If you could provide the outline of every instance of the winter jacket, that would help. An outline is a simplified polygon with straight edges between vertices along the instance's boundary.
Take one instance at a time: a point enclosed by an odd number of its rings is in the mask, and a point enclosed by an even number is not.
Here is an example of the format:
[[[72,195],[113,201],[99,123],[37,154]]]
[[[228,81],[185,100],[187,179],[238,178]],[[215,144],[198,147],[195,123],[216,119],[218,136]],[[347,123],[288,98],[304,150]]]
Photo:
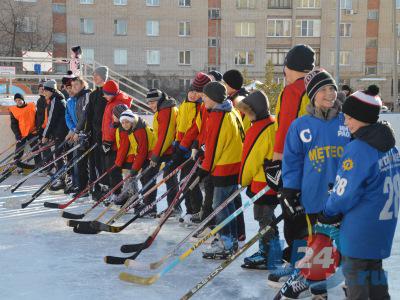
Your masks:
[[[87,121],[87,111],[91,90],[87,89],[82,89],[76,96],[75,94],[75,98],[77,98],[76,108],[77,124],[76,128],[76,132],[80,132],[84,130],[85,130]]]
[[[287,134],[282,164],[282,172],[283,188],[295,189],[301,191],[301,202],[306,212],[310,214],[322,211],[325,202],[328,196],[329,184],[334,184],[338,163],[343,154],[345,145],[350,141],[350,133],[348,129],[344,124],[344,115],[340,113],[336,113],[334,117],[329,120],[319,118],[314,115],[307,115],[297,119],[291,125]]]
[[[209,113],[206,108],[203,102],[202,103],[194,121],[191,126],[186,133],[180,143],[180,145],[188,149],[191,148],[198,149],[205,143],[204,139],[206,135],[205,130],[206,132],[206,126]]]
[[[337,171],[335,186],[325,205],[324,214],[330,216],[343,215],[340,228],[340,251],[342,255],[362,259],[383,259],[390,256],[398,215],[399,207],[400,167],[400,154],[398,149],[395,145],[394,133],[387,123],[383,122],[363,127],[353,134],[355,138],[346,146]]]
[[[47,107],[47,121],[46,126],[43,132],[43,137],[63,140],[68,133],[68,129],[66,125],[65,116],[66,102],[63,95],[59,91],[55,91],[50,99],[49,105]]]
[[[75,132],[78,121],[76,113],[76,108],[77,98],[73,96],[67,100],[66,106],[65,115],[66,124],[69,130],[70,131]]]
[[[244,88],[242,88],[232,95],[227,98],[230,100],[231,100],[235,108],[236,108],[238,102],[239,102],[249,95],[250,94],[249,91]],[[250,119],[243,113],[238,110],[241,116],[243,123],[244,132],[248,132],[247,131],[251,126],[252,125]]]
[[[90,93],[89,98],[89,102],[87,110],[87,124],[86,131],[91,134],[93,140],[101,145],[102,139],[102,125],[103,117],[105,109],[107,102],[104,97],[103,92],[101,87],[97,87],[94,91]]]
[[[275,129],[276,127],[276,134],[275,141],[274,152],[279,153],[284,153],[284,148],[286,135],[291,124],[295,119],[304,115],[307,113],[306,107],[310,102],[305,89],[304,78],[299,78],[293,83],[288,85],[283,89],[278,98],[275,114],[276,118]]]
[[[191,127],[192,126],[199,111],[202,101],[200,98],[200,100],[195,102],[191,102],[187,100],[183,101],[179,108],[177,119],[177,126],[176,141],[179,142],[183,139],[186,133]]]
[[[124,163],[132,163],[132,169],[136,171],[140,171],[144,163],[149,157],[152,149],[153,149],[155,141],[155,137],[152,128],[149,127],[143,119],[139,117],[133,129],[129,131],[125,131],[122,127],[119,127],[116,132],[116,143],[118,148],[117,155],[115,162],[116,166],[122,167]]]
[[[255,121],[246,133],[246,135],[243,146],[243,150],[239,178],[239,183],[243,187],[247,187],[250,192],[249,194],[254,195],[267,186],[264,168],[264,162],[267,160],[272,160],[275,134],[274,124],[275,120],[272,116],[267,117],[267,118]],[[268,196],[275,196],[276,192],[271,189],[265,194]],[[262,197],[267,201],[268,201],[268,197]]]
[[[155,145],[152,154],[152,161],[158,161],[163,155],[170,155],[173,153],[173,149],[172,144],[175,139],[176,133],[176,124],[178,112],[178,108],[176,107],[175,100],[167,98],[167,99],[162,100],[162,102],[158,104],[158,111],[155,113],[153,121],[153,128],[156,139]]]
[[[22,107],[14,106],[9,107],[10,116],[11,120],[11,128],[15,136],[16,140],[20,140],[25,137],[32,133],[36,132],[36,126],[35,122],[36,108],[34,103],[26,103]]]
[[[119,92],[116,96],[111,99],[111,101],[107,102],[107,104],[104,111],[102,123],[102,141],[104,142],[108,142],[112,144],[113,144],[113,149],[116,150],[115,139],[115,133],[116,129],[113,125],[113,120],[112,113],[113,109],[116,105],[123,104],[127,105],[129,108],[131,105],[132,99],[126,94],[122,92]]]
[[[37,132],[40,134],[41,134],[45,127],[47,122],[46,117],[46,109],[47,105],[46,100],[44,96],[40,96],[36,104],[36,115],[35,119]]]
[[[205,148],[204,159],[201,167],[211,174],[213,182],[215,186],[229,186],[238,184],[238,180],[240,168],[243,144],[241,134],[239,127],[243,125],[240,116],[234,108],[230,100],[227,100],[210,111],[208,117],[206,124]]]

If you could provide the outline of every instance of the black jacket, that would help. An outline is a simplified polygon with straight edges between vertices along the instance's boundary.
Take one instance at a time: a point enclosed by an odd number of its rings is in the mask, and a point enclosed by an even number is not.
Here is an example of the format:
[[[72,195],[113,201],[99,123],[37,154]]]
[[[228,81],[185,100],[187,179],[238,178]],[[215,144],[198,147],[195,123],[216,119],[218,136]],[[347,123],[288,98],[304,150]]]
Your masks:
[[[53,95],[47,108],[48,120],[45,128],[43,132],[43,137],[56,139],[63,140],[68,133],[68,129],[66,125],[65,116],[66,102],[64,96],[57,90]]]
[[[36,104],[36,117],[35,121],[37,132],[41,135],[44,129],[42,127],[43,123],[45,119],[45,112],[47,104],[46,105],[46,100],[44,96],[40,96]]]
[[[91,134],[93,140],[101,144],[102,140],[102,121],[104,112],[107,102],[103,95],[103,91],[101,87],[97,87],[89,96],[89,102],[87,110],[87,126],[86,128],[87,132]]]
[[[76,96],[75,94],[75,98],[77,98],[76,107],[75,109],[78,122],[76,127],[76,131],[79,132],[85,129],[86,128],[87,118],[87,112],[89,100],[89,95],[90,97],[91,90],[87,89],[82,89]]]

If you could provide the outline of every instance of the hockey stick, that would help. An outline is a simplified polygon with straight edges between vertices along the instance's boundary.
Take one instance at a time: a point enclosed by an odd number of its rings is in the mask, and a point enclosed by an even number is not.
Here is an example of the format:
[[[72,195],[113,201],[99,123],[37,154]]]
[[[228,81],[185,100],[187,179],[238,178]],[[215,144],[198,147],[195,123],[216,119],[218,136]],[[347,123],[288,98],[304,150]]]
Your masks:
[[[59,170],[44,184],[32,195],[30,200],[21,204],[21,208],[25,208],[36,199],[46,190],[50,187],[53,182],[64,175],[71,169],[80,161],[87,155],[96,147],[97,147],[97,143],[94,144],[94,145],[84,152],[81,156],[74,160],[68,165],[65,165]]]
[[[5,189],[5,191],[6,191],[11,188],[11,193],[13,193],[21,186],[30,178],[37,174],[41,171],[45,169],[52,164],[58,161],[66,156],[80,147],[80,145],[78,144],[61,155],[54,160],[41,167],[38,168],[34,171],[17,182]]]
[[[105,262],[109,264],[123,264],[126,259],[134,259],[138,257],[142,251],[150,247],[157,236],[162,227],[168,219],[172,213],[174,208],[179,202],[180,196],[188,184],[191,178],[195,172],[199,164],[200,160],[198,158],[193,167],[189,173],[187,177],[187,182],[183,183],[173,200],[169,206],[160,220],[156,228],[151,235],[149,235],[145,242],[138,244],[134,244],[140,249],[132,255],[128,257],[122,257],[106,256],[104,259]]]
[[[10,145],[0,153],[0,157],[1,156],[16,145],[18,143],[16,142],[15,142]]]
[[[182,297],[181,300],[185,300],[189,299],[197,292],[213,279],[225,269],[236,259],[246,251],[263,236],[279,223],[283,219],[283,215],[279,215],[275,220],[268,225],[262,229],[254,236],[250,240],[246,242],[244,246],[237,251],[237,252],[233,254],[224,261],[213,271],[206,277],[202,280],[193,288]],[[121,279],[126,281],[130,281],[127,273],[121,273],[120,278]]]
[[[204,237],[191,246],[191,247],[178,257],[176,258],[166,266],[162,270],[156,274],[148,277],[144,277],[126,273],[120,273],[120,279],[144,285],[150,285],[156,282],[160,277],[164,275],[170,271],[176,266],[187,258],[192,252],[198,248],[207,240],[218,232],[226,225],[234,219],[245,210],[252,204],[270,190],[269,186],[267,186],[258,193],[253,197],[247,201],[232,214],[230,215],[213,229],[213,230]]]
[[[10,160],[8,159],[14,160],[17,155],[25,149],[26,145],[26,143],[18,148],[13,152],[8,155],[0,161],[0,165],[4,163],[4,162]],[[35,137],[29,141],[28,142],[29,145],[33,142],[37,140],[39,137],[37,136]],[[26,138],[22,139],[25,140]],[[13,144],[16,145],[17,143]]]
[[[199,224],[197,228],[190,233],[180,242],[174,247],[175,248],[159,260],[155,262],[149,264],[149,269],[156,269],[160,267],[166,260],[174,255],[186,242],[189,238],[202,231],[205,226],[223,209],[246,188],[243,187],[235,191],[232,195],[231,195],[219,206],[205,219]],[[126,266],[134,266],[136,261],[132,260],[126,260],[125,263]],[[129,250],[133,249],[128,249],[121,246],[121,251],[125,253]],[[135,250],[128,252],[133,252],[137,250]]]
[[[66,208],[78,199],[87,192],[98,182],[113,170],[116,166],[117,165],[113,165],[112,167],[107,170],[95,180],[91,183],[83,190],[77,194],[74,198],[66,203],[60,204],[62,203],[57,203],[47,202],[47,201],[43,203],[44,207],[51,208],[60,209],[64,209]]]

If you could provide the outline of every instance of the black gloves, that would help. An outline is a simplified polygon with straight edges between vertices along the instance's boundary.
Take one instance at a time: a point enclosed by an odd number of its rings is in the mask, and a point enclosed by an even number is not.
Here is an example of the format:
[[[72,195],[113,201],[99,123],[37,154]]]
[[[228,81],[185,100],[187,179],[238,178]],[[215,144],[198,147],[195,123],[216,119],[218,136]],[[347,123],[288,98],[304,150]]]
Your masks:
[[[273,190],[277,192],[282,188],[282,161],[278,160],[276,161],[266,160],[264,163],[264,170],[267,183],[269,187]]]
[[[321,211],[318,215],[318,222],[323,223],[321,224],[326,224],[331,225],[338,226],[342,220],[343,216],[344,215],[339,214],[339,215],[329,217],[327,216],[322,212]]]
[[[138,171],[133,169],[131,169],[130,172],[130,176],[133,177],[137,176],[138,175]]]
[[[209,175],[209,172],[205,170],[200,167],[199,167],[196,172],[196,177],[200,178],[199,179],[199,183],[206,177]]]
[[[112,143],[110,142],[104,141],[102,144],[102,149],[104,153],[104,154],[108,154],[111,150],[112,147]]]
[[[285,188],[283,189],[278,194],[278,199],[281,205],[283,214],[285,218],[292,219],[305,213],[304,209],[300,202],[300,194],[301,194],[299,190]]]
[[[189,149],[186,148],[180,145],[179,145],[175,148],[175,152],[172,157],[173,163],[173,168],[175,168],[182,164],[188,157],[189,155]]]

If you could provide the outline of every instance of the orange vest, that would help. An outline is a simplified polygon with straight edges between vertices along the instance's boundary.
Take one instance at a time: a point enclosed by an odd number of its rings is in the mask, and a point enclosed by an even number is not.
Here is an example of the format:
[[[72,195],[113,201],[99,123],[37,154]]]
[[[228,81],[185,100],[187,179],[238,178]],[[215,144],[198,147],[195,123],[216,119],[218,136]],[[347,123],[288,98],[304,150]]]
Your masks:
[[[18,121],[19,128],[22,138],[26,137],[27,136],[31,133],[35,132],[36,129],[35,124],[35,120],[36,108],[34,103],[28,103],[25,107],[21,108],[14,106],[9,107],[9,110],[17,121]]]

